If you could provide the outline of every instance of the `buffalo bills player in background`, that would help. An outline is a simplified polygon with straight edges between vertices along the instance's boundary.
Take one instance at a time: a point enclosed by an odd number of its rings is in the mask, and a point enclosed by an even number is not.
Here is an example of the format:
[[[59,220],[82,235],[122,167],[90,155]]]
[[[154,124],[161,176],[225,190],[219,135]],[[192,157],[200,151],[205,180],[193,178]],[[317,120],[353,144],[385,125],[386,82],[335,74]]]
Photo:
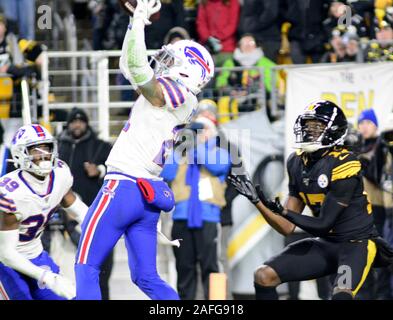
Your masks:
[[[155,57],[155,73],[148,62],[144,34],[144,26],[151,23],[148,19],[161,8],[158,0],[139,0],[132,21],[125,36],[120,61],[120,70],[141,94],[133,106],[129,119],[114,145],[106,163],[108,170],[103,186],[89,210],[82,227],[82,235],[78,250],[75,269],[77,286],[77,299],[101,299],[98,277],[101,265],[107,255],[113,248],[121,236],[125,237],[132,280],[150,299],[179,299],[178,293],[158,276],[156,265],[157,225],[161,210],[170,211],[174,205],[173,193],[159,177],[169,148],[179,129],[189,122],[198,104],[196,96],[214,75],[213,60],[205,48],[193,41],[183,40],[163,47]]]
[[[0,299],[23,300],[49,300],[72,299],[76,294],[75,285],[59,274],[59,268],[44,250],[40,239],[43,231],[52,214],[53,214],[60,204],[70,216],[80,222],[84,219],[88,208],[72,191],[73,178],[67,164],[57,159],[57,146],[56,141],[50,133],[43,127],[39,125],[29,125],[19,128],[12,141],[11,152],[14,164],[18,169],[0,178]]]
[[[363,284],[372,265],[379,266],[391,264],[393,251],[383,239],[379,237],[373,222],[371,206],[364,191],[361,173],[361,164],[355,155],[342,146],[348,129],[347,120],[342,110],[332,102],[323,100],[310,104],[297,119],[294,128],[297,152],[289,156],[287,163],[289,182],[289,196],[283,208],[278,199],[271,201],[267,199],[260,188],[255,189],[251,182],[243,176],[230,176],[229,179],[239,192],[249,198],[272,227],[283,235],[287,235],[293,232],[296,226],[311,234],[315,238],[308,238],[290,244],[279,254],[271,258],[255,271],[254,279],[257,299],[277,299],[276,286],[284,282],[309,280],[332,274],[335,276],[332,300],[349,300],[354,298]],[[306,204],[312,210],[313,217],[301,215]]]

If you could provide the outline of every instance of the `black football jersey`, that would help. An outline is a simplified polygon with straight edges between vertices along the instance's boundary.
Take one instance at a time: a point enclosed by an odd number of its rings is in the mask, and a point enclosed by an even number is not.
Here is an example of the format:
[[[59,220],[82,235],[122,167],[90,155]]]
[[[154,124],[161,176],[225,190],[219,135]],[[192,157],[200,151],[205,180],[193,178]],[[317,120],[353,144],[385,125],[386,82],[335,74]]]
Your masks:
[[[321,206],[329,190],[332,183],[341,179],[345,179],[353,177],[359,177],[357,186],[348,206],[340,214],[335,224],[326,237],[334,241],[339,241],[363,239],[367,239],[375,235],[375,230],[373,221],[371,204],[363,187],[363,182],[360,177],[361,173],[361,164],[355,155],[344,148],[339,147],[327,151],[321,158],[311,164],[306,162],[308,158],[299,153],[294,153],[289,156],[287,163],[287,167],[289,178],[289,195],[301,199],[311,210],[314,216],[318,217],[320,212]]]

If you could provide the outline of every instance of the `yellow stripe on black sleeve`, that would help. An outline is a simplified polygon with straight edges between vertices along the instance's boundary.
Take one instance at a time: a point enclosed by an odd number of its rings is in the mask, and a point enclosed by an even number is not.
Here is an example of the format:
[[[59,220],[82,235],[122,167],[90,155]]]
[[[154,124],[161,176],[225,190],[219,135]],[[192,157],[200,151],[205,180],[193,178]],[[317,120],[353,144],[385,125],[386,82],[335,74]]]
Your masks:
[[[337,175],[350,169],[355,168],[361,168],[361,165],[359,164],[352,164],[348,166],[345,166],[347,167],[341,169],[337,171],[333,171],[332,174],[333,175]]]
[[[333,175],[334,173],[338,173],[341,170],[345,169],[348,166],[356,165],[361,166],[360,161],[356,160],[352,160],[354,161],[349,161],[334,168],[332,171]]]
[[[331,181],[333,181],[348,178],[356,175],[360,172],[361,168],[361,166],[354,166],[350,167],[337,173],[333,173],[332,176]]]

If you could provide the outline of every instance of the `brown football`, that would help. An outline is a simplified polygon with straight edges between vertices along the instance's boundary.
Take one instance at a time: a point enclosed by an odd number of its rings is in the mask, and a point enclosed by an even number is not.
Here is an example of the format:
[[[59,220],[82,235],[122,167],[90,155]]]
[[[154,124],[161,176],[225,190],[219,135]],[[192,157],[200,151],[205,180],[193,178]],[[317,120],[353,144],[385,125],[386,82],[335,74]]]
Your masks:
[[[128,15],[133,16],[135,8],[136,8],[137,4],[137,0],[118,0],[119,4]],[[153,22],[154,21],[158,20],[160,16],[160,12],[157,12],[151,16],[149,20]]]

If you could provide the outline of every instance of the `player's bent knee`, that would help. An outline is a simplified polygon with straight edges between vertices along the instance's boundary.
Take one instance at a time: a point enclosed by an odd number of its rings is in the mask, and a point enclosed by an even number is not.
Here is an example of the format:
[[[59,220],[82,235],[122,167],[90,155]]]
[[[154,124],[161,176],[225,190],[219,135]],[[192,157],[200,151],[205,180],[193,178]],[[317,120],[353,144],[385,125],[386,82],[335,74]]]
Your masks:
[[[269,266],[265,265],[261,265],[254,273],[254,282],[261,286],[268,287],[274,287],[280,284],[280,280],[277,274],[274,269]]]
[[[333,291],[332,300],[353,300],[354,297],[352,292],[351,289],[344,289],[336,287],[335,287]]]

